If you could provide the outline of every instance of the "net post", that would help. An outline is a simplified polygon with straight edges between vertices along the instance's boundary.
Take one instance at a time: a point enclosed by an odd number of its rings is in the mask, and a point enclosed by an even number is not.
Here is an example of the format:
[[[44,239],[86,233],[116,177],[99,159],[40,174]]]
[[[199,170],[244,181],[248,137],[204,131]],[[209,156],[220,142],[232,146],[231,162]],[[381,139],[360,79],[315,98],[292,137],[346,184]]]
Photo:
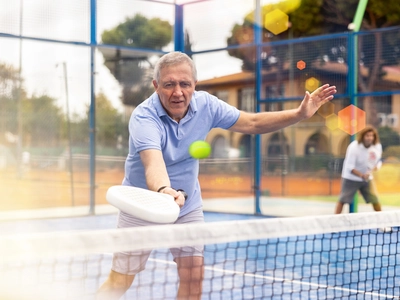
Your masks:
[[[175,51],[179,51],[183,52],[185,51],[184,36],[183,15],[183,5],[175,4],[175,16],[174,37],[174,47]]]
[[[96,127],[95,118],[95,106],[96,102],[95,95],[95,52],[97,44],[96,30],[97,28],[97,0],[90,0],[90,42],[91,46],[90,51],[90,96],[89,119],[89,135],[90,143],[89,147],[90,153],[89,163],[90,183],[90,197],[89,214],[94,214],[95,212],[95,157],[95,125]]]
[[[254,39],[255,43],[256,51],[255,86],[255,90],[256,112],[260,112],[261,87],[262,85],[262,73],[261,54],[262,50],[261,46],[262,40],[261,15],[261,9],[259,0],[255,0],[255,4],[256,8],[254,12],[255,16],[254,17],[255,21],[254,28]],[[259,215],[262,214],[261,209],[260,200],[261,192],[260,188],[261,184],[261,174],[262,156],[261,141],[261,137],[258,133],[255,137],[255,157],[254,162],[255,166],[254,171],[254,185],[255,207],[255,214]]]
[[[348,71],[348,81],[350,100],[350,104],[357,106],[358,102],[357,93],[358,95],[358,37],[357,33],[360,29],[361,25],[368,1],[369,0],[360,0],[358,4],[356,12],[352,24],[349,24],[349,29],[354,30],[349,35],[348,46],[349,50]],[[356,194],[349,209],[350,213],[354,213],[358,211],[358,198]],[[351,141],[355,141],[356,136],[355,134],[351,136]]]

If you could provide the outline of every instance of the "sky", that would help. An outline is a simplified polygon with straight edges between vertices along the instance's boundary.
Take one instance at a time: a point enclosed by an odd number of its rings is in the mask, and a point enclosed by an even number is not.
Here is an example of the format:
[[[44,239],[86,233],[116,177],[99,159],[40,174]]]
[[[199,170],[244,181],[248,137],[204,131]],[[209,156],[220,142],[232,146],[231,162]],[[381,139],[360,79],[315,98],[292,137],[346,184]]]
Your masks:
[[[89,62],[90,54],[88,47],[25,40],[20,44],[18,39],[0,38],[0,62],[11,64],[18,68],[20,58],[22,62],[22,76],[25,80],[24,85],[29,95],[46,94],[58,99],[58,104],[65,109],[67,97],[65,85],[68,84],[68,98],[71,112],[81,115],[89,104],[90,100]],[[89,1],[75,0],[22,0],[16,1],[0,0],[0,32],[18,35],[22,30],[22,35],[57,40],[68,41],[89,42]],[[247,0],[211,0],[203,2],[185,5],[184,27],[189,33],[193,42],[193,50],[197,51],[225,47],[227,38],[234,23],[241,23],[245,15],[254,9],[255,1]],[[98,0],[97,9],[97,39],[101,43],[101,34],[104,30],[112,28],[138,12],[149,18],[158,17],[174,24],[174,5],[134,0]],[[197,66],[199,80],[240,72],[242,61],[229,56],[225,51],[207,54],[197,55],[194,59]],[[122,110],[119,85],[107,68],[103,65],[103,56],[97,50],[96,57],[96,92],[103,92],[116,108]],[[172,43],[163,50],[170,51],[174,48]],[[63,62],[66,66],[67,77],[64,77]],[[19,25],[22,6],[22,29]],[[270,2],[261,0],[261,5]],[[177,3],[188,3],[182,0]]]

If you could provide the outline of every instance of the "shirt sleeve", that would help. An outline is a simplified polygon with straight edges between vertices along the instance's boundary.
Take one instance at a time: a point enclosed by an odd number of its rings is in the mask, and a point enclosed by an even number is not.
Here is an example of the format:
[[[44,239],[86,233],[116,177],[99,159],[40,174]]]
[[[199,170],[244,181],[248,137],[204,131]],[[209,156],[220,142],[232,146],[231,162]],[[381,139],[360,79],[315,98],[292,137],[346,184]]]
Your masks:
[[[229,129],[231,127],[236,123],[240,115],[240,111],[235,107],[221,100],[214,96],[209,95],[210,99],[210,104],[211,110],[214,116],[213,121],[212,127],[215,128]]]
[[[382,149],[382,145],[379,143],[375,145],[376,148],[379,154],[379,159],[381,159],[383,150]]]
[[[346,167],[349,173],[351,173],[352,170],[355,169],[356,164],[357,152],[357,142],[354,142],[350,144],[346,152]]]
[[[146,116],[142,116],[137,114],[133,114],[129,124],[129,132],[131,141],[136,151],[139,152],[144,150],[151,149],[161,150],[162,136],[162,130],[157,121],[154,117]]]
[[[378,155],[377,159],[378,161],[376,165],[376,169],[378,169],[379,170],[382,166],[382,154],[383,150],[382,149],[382,145],[379,143],[375,145],[376,148],[378,152]]]

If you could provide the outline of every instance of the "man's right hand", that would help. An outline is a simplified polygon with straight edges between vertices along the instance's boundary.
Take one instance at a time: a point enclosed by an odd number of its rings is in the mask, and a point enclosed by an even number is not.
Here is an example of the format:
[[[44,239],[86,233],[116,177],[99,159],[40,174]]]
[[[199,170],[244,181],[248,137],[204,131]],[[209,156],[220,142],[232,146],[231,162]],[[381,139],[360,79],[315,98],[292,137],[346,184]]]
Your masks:
[[[370,173],[364,173],[366,174],[362,174],[361,178],[365,181],[368,181],[370,176]]]
[[[185,203],[185,198],[182,192],[176,190],[170,187],[167,187],[160,191],[162,193],[168,194],[174,197],[175,201],[180,208],[182,208]]]

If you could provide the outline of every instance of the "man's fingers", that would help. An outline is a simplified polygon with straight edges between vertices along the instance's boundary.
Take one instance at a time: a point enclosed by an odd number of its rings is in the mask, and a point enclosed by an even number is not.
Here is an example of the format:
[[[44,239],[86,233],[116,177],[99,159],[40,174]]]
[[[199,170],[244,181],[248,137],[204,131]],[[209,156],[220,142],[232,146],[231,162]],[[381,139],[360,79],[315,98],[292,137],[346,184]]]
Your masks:
[[[306,90],[305,97],[306,102],[307,101],[311,98],[311,94],[307,91]]]
[[[312,96],[318,97],[319,99],[324,101],[326,100],[328,101],[333,99],[333,96],[336,92],[336,86],[330,86],[329,84],[325,84],[317,89],[312,93]]]
[[[185,199],[183,195],[179,193],[177,196],[176,198],[175,196],[175,201],[178,205],[180,208],[183,207],[184,203],[185,205]]]

